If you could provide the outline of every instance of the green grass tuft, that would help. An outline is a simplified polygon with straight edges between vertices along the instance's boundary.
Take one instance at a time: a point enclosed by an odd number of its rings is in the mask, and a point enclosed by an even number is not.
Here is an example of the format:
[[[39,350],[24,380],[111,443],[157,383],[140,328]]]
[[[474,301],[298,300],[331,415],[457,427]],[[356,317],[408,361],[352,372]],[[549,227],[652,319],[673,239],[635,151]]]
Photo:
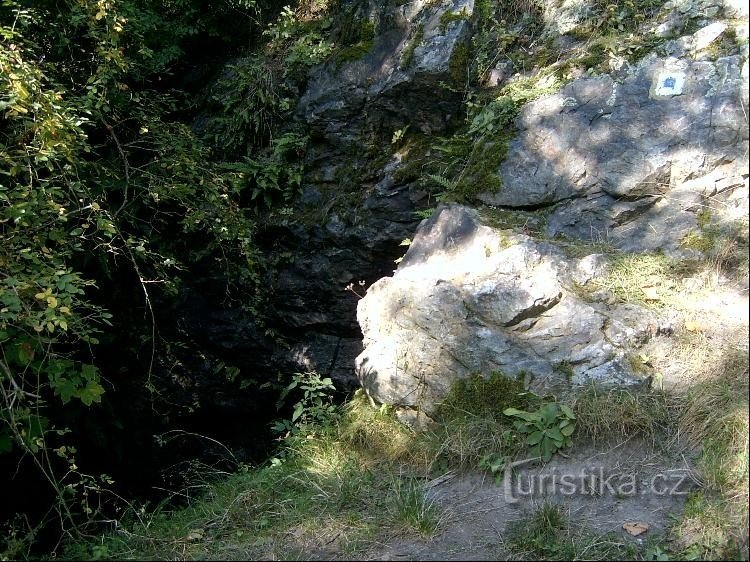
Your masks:
[[[502,412],[507,408],[512,407],[525,410],[532,402],[532,394],[525,390],[522,375],[516,378],[510,378],[499,372],[493,372],[487,378],[477,374],[455,382],[439,408],[438,419],[446,423],[453,420],[468,417],[481,417],[489,419],[502,420],[504,417]]]
[[[458,21],[463,21],[469,19],[469,14],[467,13],[465,7],[459,12],[453,12],[449,10],[442,13],[439,22],[440,27],[440,31],[444,34],[451,23]]]
[[[424,38],[424,25],[420,23],[417,27],[412,37],[403,51],[399,67],[403,70],[409,67],[413,61],[415,50],[422,42]]]
[[[395,519],[406,527],[423,536],[430,536],[437,530],[440,519],[440,512],[435,503],[428,498],[423,479],[401,476],[393,478],[391,491],[389,508]]]
[[[513,553],[524,559],[543,560],[577,560],[581,559],[596,560],[623,560],[634,559],[637,550],[633,547],[623,544],[619,537],[613,534],[601,535],[571,525],[567,514],[561,506],[553,503],[545,503],[524,519],[510,525],[507,537],[507,544]]]

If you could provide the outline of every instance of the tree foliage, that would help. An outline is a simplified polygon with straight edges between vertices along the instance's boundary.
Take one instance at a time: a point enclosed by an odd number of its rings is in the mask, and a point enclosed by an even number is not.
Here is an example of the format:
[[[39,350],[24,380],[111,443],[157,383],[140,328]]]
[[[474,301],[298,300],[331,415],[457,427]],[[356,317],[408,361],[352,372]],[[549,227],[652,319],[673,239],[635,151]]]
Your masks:
[[[71,406],[89,407],[100,402],[108,386],[102,374],[107,358],[97,357],[97,347],[118,325],[116,296],[102,293],[100,286],[133,285],[128,294],[140,294],[138,306],[148,312],[137,335],[150,350],[147,379],[159,344],[153,309],[155,300],[177,294],[181,278],[202,262],[221,267],[228,286],[257,287],[261,258],[252,238],[260,206],[294,194],[301,181],[301,165],[296,162],[304,147],[305,137],[289,133],[271,139],[272,122],[263,120],[264,111],[278,114],[283,92],[256,72],[247,76],[249,86],[268,95],[249,107],[262,117],[255,128],[221,129],[213,136],[199,137],[184,118],[192,110],[194,97],[181,90],[176,71],[199,42],[238,44],[238,37],[226,37],[244,26],[248,41],[259,34],[272,7],[245,0],[230,0],[219,5],[199,0],[2,0],[0,7],[0,458],[30,458],[64,503],[62,526],[69,530],[80,521],[74,510],[90,515],[93,508],[82,500],[91,488],[80,484],[86,478],[78,471],[68,429],[60,412]],[[217,145],[241,146],[243,155],[235,162],[222,161]],[[222,96],[228,110],[247,93],[234,90]]]

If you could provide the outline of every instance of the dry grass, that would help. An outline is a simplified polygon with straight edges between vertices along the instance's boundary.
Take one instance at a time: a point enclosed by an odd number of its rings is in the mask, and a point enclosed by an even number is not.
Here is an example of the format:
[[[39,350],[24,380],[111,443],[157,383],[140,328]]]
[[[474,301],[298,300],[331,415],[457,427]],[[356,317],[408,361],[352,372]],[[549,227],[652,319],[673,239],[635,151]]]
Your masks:
[[[614,533],[605,534],[595,533],[571,522],[569,513],[559,504],[543,503],[524,518],[511,524],[508,530],[507,543],[517,560],[625,560],[636,559],[638,550],[634,545],[625,543]]]
[[[494,419],[475,415],[471,415],[436,426],[427,437],[435,454],[435,459],[447,467],[463,470],[477,469],[483,459],[494,455],[509,456],[518,449],[518,440],[508,429],[507,425],[502,424]]]
[[[415,431],[395,420],[390,409],[384,407],[379,410],[374,408],[360,395],[346,405],[346,411],[343,422],[338,427],[338,440],[343,446],[356,451],[360,458],[371,466],[385,462],[394,465],[405,464],[425,470],[431,465],[434,455],[422,440],[417,438]]]
[[[748,448],[749,422],[747,327],[708,332],[699,331],[676,333],[671,355],[659,363],[658,368],[665,368],[669,362],[679,376],[669,384],[668,391],[644,392],[590,387],[576,396],[573,406],[579,421],[576,435],[598,442],[641,437],[674,450],[681,450],[694,459],[695,475],[700,489],[688,499],[684,513],[671,529],[669,551],[676,556],[691,559],[748,559],[748,505],[749,497]]]
[[[749,495],[748,478],[748,437],[750,430],[748,395],[748,357],[746,348],[725,343],[724,345],[698,346],[703,351],[696,354],[703,367],[693,372],[694,378],[677,398],[684,406],[679,423],[680,434],[684,442],[701,451],[696,466],[702,483],[701,493],[692,499],[683,519],[675,530],[678,541],[684,548],[694,551],[704,558],[721,558],[737,554],[748,557],[748,507]]]
[[[397,536],[405,540],[433,535],[442,520],[437,506],[429,501],[424,482],[439,469],[476,469],[488,455],[514,456],[522,446],[498,407],[497,397],[513,401],[529,399],[511,382],[492,377],[466,381],[446,402],[443,416],[430,431],[420,435],[397,421],[388,408],[373,409],[361,394],[348,404],[337,422],[288,439],[276,462],[238,474],[208,487],[207,494],[184,509],[134,516],[122,522],[120,530],[93,543],[73,545],[66,555],[72,558],[202,559],[231,558],[300,558],[362,555]],[[590,387],[579,393],[572,404],[578,420],[574,438],[602,443],[639,438],[660,446],[680,443],[697,450],[696,469],[702,488],[689,499],[685,513],[672,529],[669,551],[678,556],[708,558],[739,556],[747,550],[748,448],[748,357],[735,341],[717,347],[703,334],[690,334],[672,358],[685,368],[687,384],[680,390],[646,392]],[[518,534],[514,550],[536,557],[575,557],[595,545],[607,545],[598,555],[615,558],[624,554],[615,543],[548,520],[559,513],[540,513],[534,541]]]
[[[577,417],[577,436],[587,437],[595,443],[603,441],[622,440],[634,438],[641,438],[656,442],[657,438],[667,436],[670,431],[670,410],[667,398],[662,392],[633,391],[626,389],[605,389],[592,385],[576,395],[573,404],[573,409]]]

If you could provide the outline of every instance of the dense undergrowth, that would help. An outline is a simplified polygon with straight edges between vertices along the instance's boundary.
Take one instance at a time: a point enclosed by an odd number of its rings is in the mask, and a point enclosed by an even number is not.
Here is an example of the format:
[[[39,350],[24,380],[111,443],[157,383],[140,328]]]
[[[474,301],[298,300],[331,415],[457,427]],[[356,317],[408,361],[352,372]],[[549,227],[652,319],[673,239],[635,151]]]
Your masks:
[[[56,540],[54,534],[76,533],[110,513],[112,477],[97,472],[108,460],[128,455],[106,436],[124,431],[126,415],[165,420],[195,411],[200,401],[190,397],[183,365],[190,362],[190,344],[173,320],[187,286],[203,278],[202,291],[222,304],[235,303],[260,318],[265,260],[253,237],[270,209],[296,196],[302,181],[305,132],[281,127],[294,106],[304,69],[330,56],[335,45],[320,34],[331,22],[328,3],[303,4],[295,11],[271,1],[228,0],[217,5],[199,0],[177,0],[156,4],[139,0],[90,0],[58,2],[9,0],[0,5],[0,401],[0,474],[19,483],[0,509],[0,521],[19,513],[2,534],[9,544]],[[211,366],[217,375],[235,381],[240,368],[218,362]],[[250,375],[240,388],[261,384]],[[232,56],[237,63],[216,74]],[[85,444],[88,457],[78,454]]]

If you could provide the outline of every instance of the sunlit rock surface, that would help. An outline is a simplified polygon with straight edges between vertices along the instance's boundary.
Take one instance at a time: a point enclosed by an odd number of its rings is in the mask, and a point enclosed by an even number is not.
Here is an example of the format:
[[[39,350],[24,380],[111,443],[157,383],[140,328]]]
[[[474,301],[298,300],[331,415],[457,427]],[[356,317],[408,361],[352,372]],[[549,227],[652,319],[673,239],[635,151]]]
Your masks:
[[[357,359],[357,372],[363,387],[374,401],[432,413],[453,382],[477,372],[484,374],[499,370],[510,376],[524,373],[531,387],[541,392],[593,381],[622,385],[637,385],[643,382],[630,368],[624,356],[661,330],[660,320],[639,306],[585,302],[573,292],[574,282],[586,282],[606,271],[595,255],[581,259],[569,258],[554,245],[508,231],[499,231],[484,224],[477,211],[457,205],[442,208],[420,225],[416,237],[393,277],[384,278],[371,286],[358,308],[358,319],[364,335],[364,351]]]
[[[740,54],[712,61],[651,57],[615,76],[605,75],[575,80],[556,93],[524,106],[518,118],[519,135],[511,142],[507,158],[499,170],[503,187],[496,193],[485,193],[479,198],[490,204],[511,207],[555,206],[548,221],[548,235],[560,234],[588,241],[607,242],[625,251],[650,251],[659,249],[671,254],[680,254],[683,236],[697,228],[696,214],[704,207],[704,197],[726,198],[739,186],[747,190],[748,92],[748,65]],[[704,48],[726,28],[713,24],[695,33],[688,44],[700,44]]]

